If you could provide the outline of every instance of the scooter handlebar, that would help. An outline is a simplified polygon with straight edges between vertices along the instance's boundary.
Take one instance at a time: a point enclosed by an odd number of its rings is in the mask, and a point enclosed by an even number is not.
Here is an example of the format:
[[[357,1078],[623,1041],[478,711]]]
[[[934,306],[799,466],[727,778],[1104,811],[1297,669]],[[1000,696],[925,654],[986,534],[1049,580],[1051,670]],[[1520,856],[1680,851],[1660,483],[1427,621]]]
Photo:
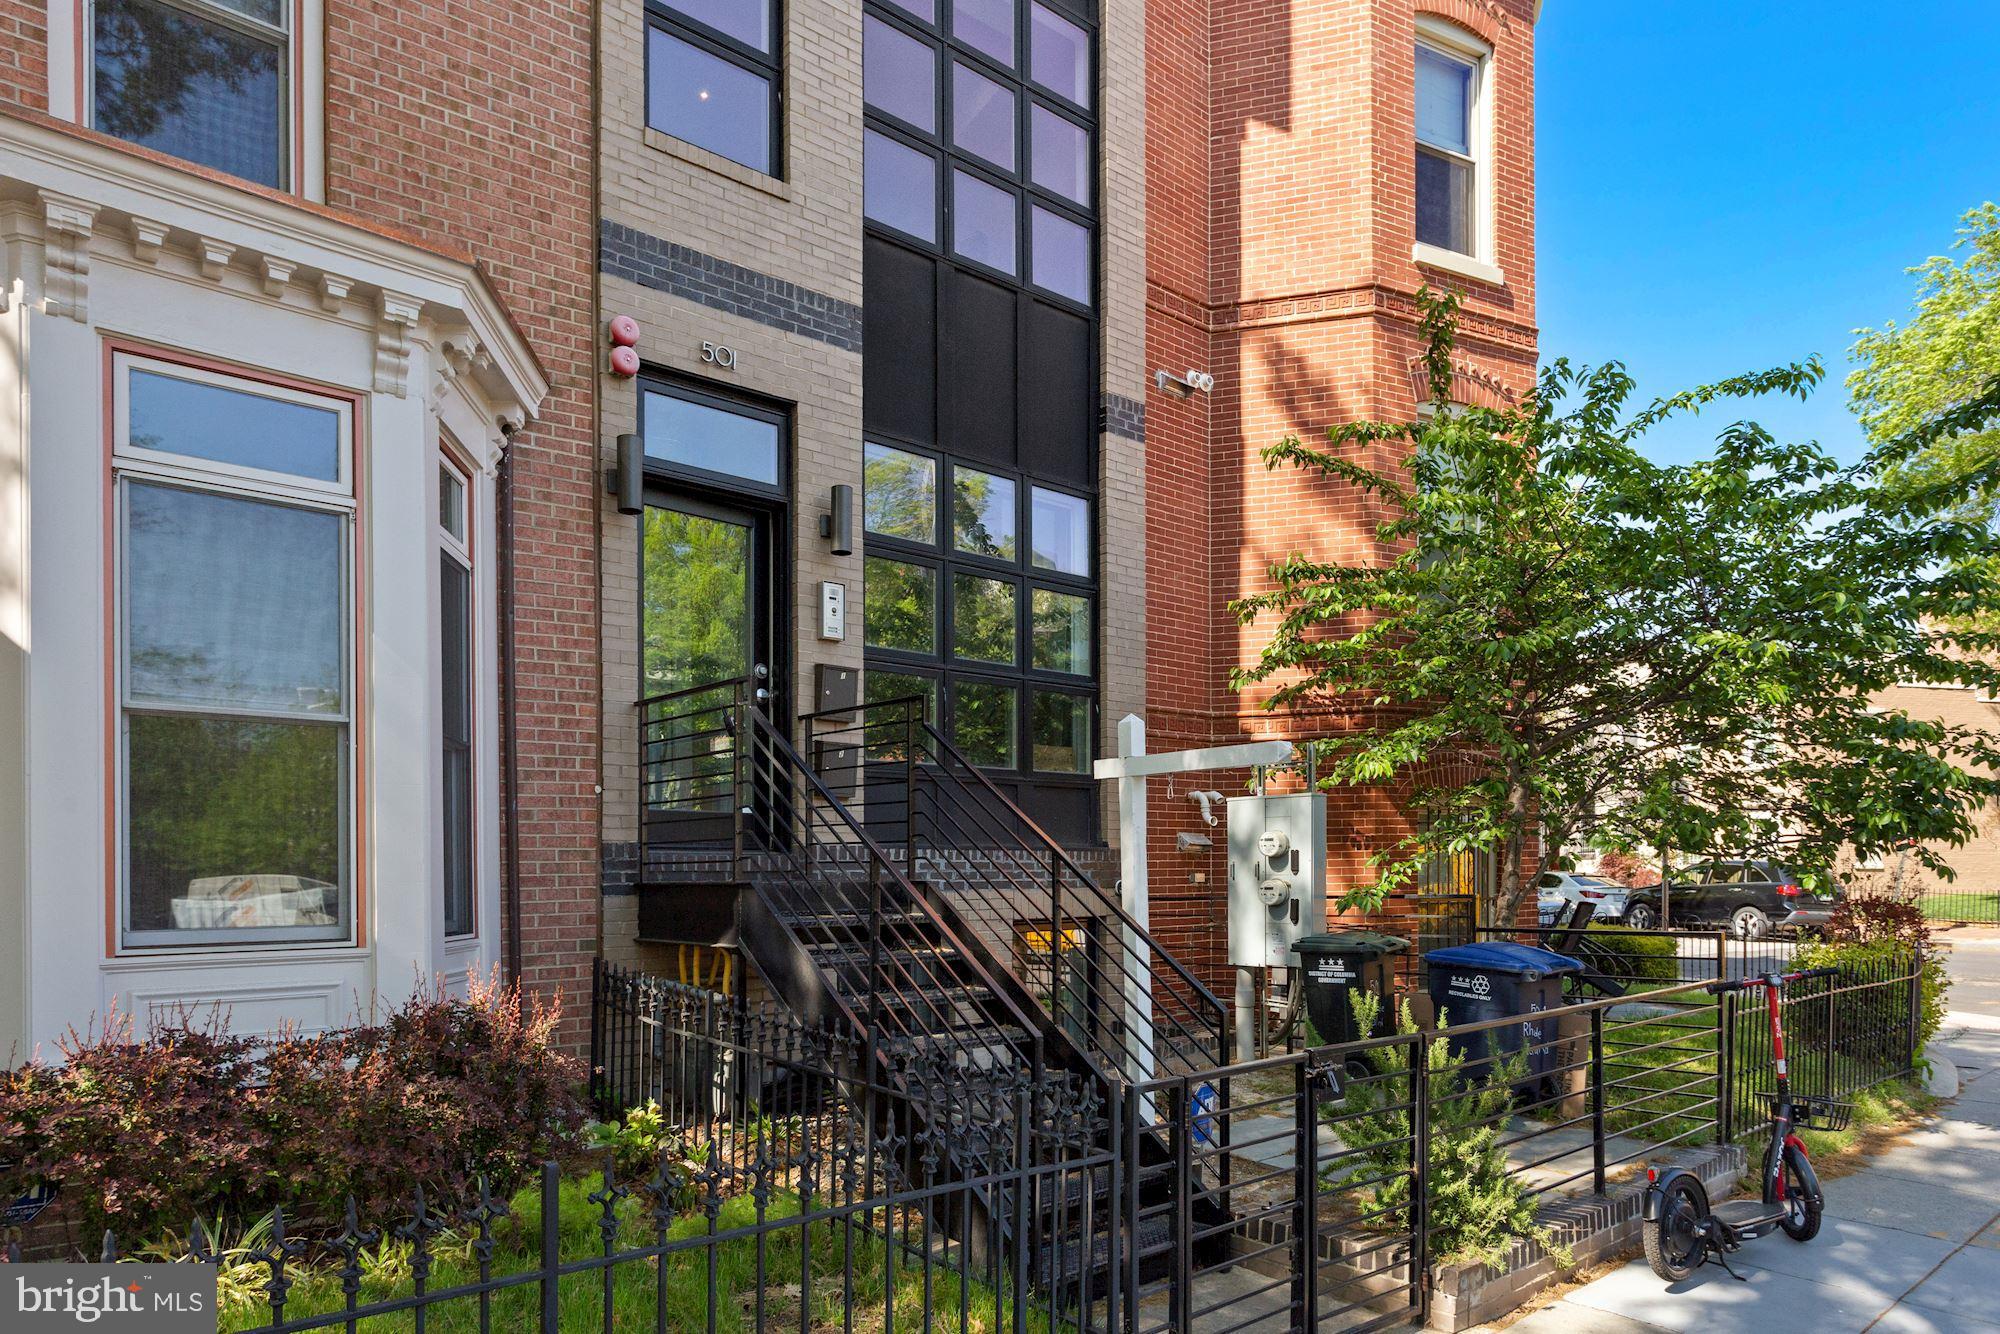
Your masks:
[[[1705,990],[1710,994],[1739,991],[1776,984],[1781,985],[1823,977],[1836,977],[1839,971],[1836,967],[1820,967],[1788,973],[1760,976],[1710,983]]]

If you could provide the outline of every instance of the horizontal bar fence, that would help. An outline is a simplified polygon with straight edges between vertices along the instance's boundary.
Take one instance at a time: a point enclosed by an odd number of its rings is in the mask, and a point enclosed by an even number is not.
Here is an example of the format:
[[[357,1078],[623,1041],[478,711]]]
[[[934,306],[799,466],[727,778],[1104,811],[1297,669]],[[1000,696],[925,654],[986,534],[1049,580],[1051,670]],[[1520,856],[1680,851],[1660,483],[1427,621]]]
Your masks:
[[[1774,1067],[1756,993],[1709,995],[1707,982],[1762,963],[1711,933],[1676,933],[1642,965],[1619,964],[1628,989],[1540,1011],[1299,1051],[1137,1083],[964,1066],[947,1050],[876,1050],[864,1035],[599,962],[593,990],[593,1094],[603,1116],[627,1115],[618,1148],[480,1186],[473,1199],[439,1200],[415,1191],[399,1215],[315,1228],[280,1214],[238,1237],[204,1230],[146,1256],[216,1265],[225,1297],[224,1328],[274,1330],[956,1331],[960,1333],[1367,1330],[1425,1318],[1438,1265],[1503,1261],[1527,1239],[1558,1247],[1600,1225],[1606,1196],[1633,1186],[1648,1164],[1695,1159],[1758,1127]],[[1798,988],[1785,1004],[1794,1076],[1802,1093],[1841,1097],[1912,1069],[1920,961],[1915,955]],[[1667,980],[1660,959],[1707,976]]]

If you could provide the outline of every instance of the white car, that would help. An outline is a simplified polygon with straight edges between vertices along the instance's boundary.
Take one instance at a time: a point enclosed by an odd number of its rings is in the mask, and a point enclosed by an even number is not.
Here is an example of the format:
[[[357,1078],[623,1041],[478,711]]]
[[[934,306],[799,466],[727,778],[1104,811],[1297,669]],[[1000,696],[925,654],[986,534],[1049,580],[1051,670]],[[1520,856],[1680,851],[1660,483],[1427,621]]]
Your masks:
[[[1625,887],[1597,877],[1573,873],[1546,872],[1537,881],[1538,915],[1543,926],[1552,925],[1556,918],[1568,905],[1579,902],[1595,903],[1594,921],[1616,922],[1625,916],[1630,891]]]

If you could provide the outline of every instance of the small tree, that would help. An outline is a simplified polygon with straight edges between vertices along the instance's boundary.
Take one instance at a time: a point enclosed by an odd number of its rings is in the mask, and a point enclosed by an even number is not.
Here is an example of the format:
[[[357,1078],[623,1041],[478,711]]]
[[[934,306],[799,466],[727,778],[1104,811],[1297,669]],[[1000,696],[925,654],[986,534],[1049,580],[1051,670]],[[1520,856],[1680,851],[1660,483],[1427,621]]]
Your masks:
[[[1360,1167],[1359,1176],[1388,1179],[1366,1190],[1366,1210],[1384,1227],[1406,1227],[1412,1190],[1411,1163],[1413,1147],[1409,1074],[1412,1052],[1422,1052],[1428,1086],[1427,1224],[1433,1253],[1442,1260],[1496,1262],[1515,1238],[1530,1237],[1542,1242],[1566,1264],[1568,1257],[1535,1221],[1535,1195],[1509,1171],[1503,1141],[1514,1085],[1526,1077],[1526,1062],[1518,1052],[1484,1066],[1479,1078],[1469,1079],[1444,1036],[1372,1048],[1365,1054],[1374,1076],[1350,1082],[1345,1101],[1325,1107],[1322,1113]],[[1349,993],[1360,1033],[1372,1033],[1382,999],[1359,989]],[[1419,1033],[1406,1004],[1399,1012],[1397,1030],[1408,1037]]]
[[[1967,618],[1995,602],[1981,568],[2000,548],[1986,526],[1954,511],[1951,486],[1885,485],[1879,479],[1935,441],[2000,417],[2000,382],[1844,467],[1813,443],[1782,443],[1751,421],[1725,427],[1710,457],[1681,466],[1656,463],[1641,451],[1647,432],[1682,413],[1767,394],[1807,395],[1823,376],[1817,361],[1724,381],[1628,410],[1634,382],[1617,363],[1586,371],[1557,360],[1521,406],[1499,411],[1449,403],[1456,302],[1422,294],[1433,412],[1424,422],[1334,425],[1321,449],[1291,437],[1263,451],[1269,468],[1293,467],[1353,485],[1377,507],[1380,556],[1349,562],[1295,554],[1270,567],[1271,588],[1233,604],[1241,622],[1271,624],[1257,664],[1236,674],[1237,687],[1266,686],[1270,708],[1307,706],[1345,721],[1317,745],[1321,784],[1401,787],[1421,818],[1419,830],[1376,852],[1377,879],[1347,892],[1342,906],[1373,908],[1439,854],[1498,852],[1497,919],[1512,921],[1529,883],[1529,844],[1539,827],[1548,860],[1588,830],[1600,846],[1786,855],[1807,868],[1830,867],[1843,843],[1871,853],[1906,839],[1955,845],[1973,832],[1972,810],[1996,791],[1987,734],[1871,709],[1871,696],[1901,680],[2000,685],[1983,658],[1996,641]],[[2000,485],[2000,460],[1951,482]],[[1948,876],[1931,845],[1913,854]]]

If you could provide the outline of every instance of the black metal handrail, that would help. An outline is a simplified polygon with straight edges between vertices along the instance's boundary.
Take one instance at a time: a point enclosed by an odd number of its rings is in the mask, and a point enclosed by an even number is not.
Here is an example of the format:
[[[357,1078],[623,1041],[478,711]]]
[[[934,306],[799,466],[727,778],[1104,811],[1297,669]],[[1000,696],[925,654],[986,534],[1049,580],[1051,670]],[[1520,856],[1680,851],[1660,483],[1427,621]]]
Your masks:
[[[1064,1007],[1078,1002],[1117,1015],[1126,1004],[1125,983],[1143,982],[1152,999],[1153,1043],[1121,1023],[1085,1024],[1084,1037],[1098,1063],[1126,1076],[1126,1057],[1137,1053],[1159,1074],[1202,1068],[1228,1061],[1226,1011],[1210,989],[1092,878],[1065,849],[920,713],[921,695],[801,715],[802,727],[816,755],[845,755],[852,782],[872,823],[901,828],[913,880],[925,880],[919,864],[929,858],[945,871],[949,904],[1014,937],[1015,950],[1050,979],[1049,995],[1041,1000],[1062,1022]],[[1065,959],[1077,934],[1093,936],[1099,949],[1086,967],[1103,976],[1099,985],[1075,984]],[[1044,936],[1039,950],[1021,936],[1023,926]]]

